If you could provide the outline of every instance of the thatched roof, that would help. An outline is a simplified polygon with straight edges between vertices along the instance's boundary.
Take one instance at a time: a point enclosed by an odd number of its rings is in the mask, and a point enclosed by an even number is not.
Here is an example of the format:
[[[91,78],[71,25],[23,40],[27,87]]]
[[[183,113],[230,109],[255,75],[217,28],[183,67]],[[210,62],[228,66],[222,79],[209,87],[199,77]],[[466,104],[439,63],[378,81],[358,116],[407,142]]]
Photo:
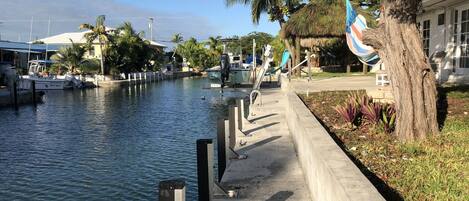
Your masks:
[[[306,5],[291,16],[281,31],[281,36],[284,38],[290,37],[311,38],[327,38],[342,37],[345,33],[346,8],[344,2],[341,0],[330,0],[328,1],[314,1]]]
[[[301,38],[300,43],[301,46],[304,47],[312,48],[317,47],[327,46],[329,45],[337,42],[337,40],[344,39],[346,39],[343,37],[326,37],[322,38]]]

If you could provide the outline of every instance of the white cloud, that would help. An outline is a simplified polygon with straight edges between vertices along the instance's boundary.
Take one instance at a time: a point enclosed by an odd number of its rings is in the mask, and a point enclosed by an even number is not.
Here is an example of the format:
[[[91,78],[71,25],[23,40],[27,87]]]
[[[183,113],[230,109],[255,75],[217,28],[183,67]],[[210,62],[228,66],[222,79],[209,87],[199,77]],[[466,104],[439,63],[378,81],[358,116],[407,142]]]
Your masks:
[[[130,21],[138,31],[144,31],[148,33],[148,17],[155,17],[154,30],[154,37],[158,40],[169,40],[174,33],[182,33],[186,38],[193,36],[200,39],[204,39],[212,35],[217,35],[220,31],[206,18],[186,13],[152,11],[121,3],[111,0],[0,0],[0,33],[3,39],[16,41],[20,38],[23,41],[29,41],[30,23],[31,17],[34,17],[33,30],[33,39],[38,38],[42,38],[47,36],[47,24],[49,17],[51,20],[51,35],[67,32],[78,31],[78,26],[82,23],[93,23],[96,16],[104,14],[106,17],[106,24],[114,28],[125,21]]]

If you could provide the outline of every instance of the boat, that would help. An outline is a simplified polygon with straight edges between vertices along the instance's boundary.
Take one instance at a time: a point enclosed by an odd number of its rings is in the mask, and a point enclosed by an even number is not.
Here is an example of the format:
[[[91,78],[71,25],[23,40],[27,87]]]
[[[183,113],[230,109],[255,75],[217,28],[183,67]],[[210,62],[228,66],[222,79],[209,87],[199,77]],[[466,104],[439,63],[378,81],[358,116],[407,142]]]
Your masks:
[[[35,88],[38,90],[60,90],[69,89],[73,88],[75,79],[72,75],[59,76],[50,74],[46,70],[55,62],[47,60],[30,60],[29,63],[28,75],[24,75],[20,77],[20,83],[19,85],[20,89],[31,89],[31,85],[33,80],[35,83]]]
[[[243,63],[241,56],[236,56],[230,53],[229,52],[230,72],[228,81],[229,85],[243,85],[252,84],[251,79],[252,69],[252,65],[250,64]],[[206,70],[208,77],[213,82],[219,83],[221,79],[220,66],[215,66]]]

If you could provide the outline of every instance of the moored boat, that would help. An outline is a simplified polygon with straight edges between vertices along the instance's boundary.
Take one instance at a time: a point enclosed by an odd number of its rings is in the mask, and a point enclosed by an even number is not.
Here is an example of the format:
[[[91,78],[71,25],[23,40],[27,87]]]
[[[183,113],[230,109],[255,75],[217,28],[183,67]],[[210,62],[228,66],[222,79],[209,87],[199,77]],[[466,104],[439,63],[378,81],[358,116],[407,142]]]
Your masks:
[[[72,76],[65,76],[59,77],[55,75],[52,75],[47,72],[47,68],[54,63],[52,61],[44,60],[33,60],[29,62],[28,75],[21,76],[19,87],[21,89],[31,89],[31,85],[33,80],[35,83],[35,88],[38,90],[61,90],[73,88],[73,82],[72,82],[75,78]]]

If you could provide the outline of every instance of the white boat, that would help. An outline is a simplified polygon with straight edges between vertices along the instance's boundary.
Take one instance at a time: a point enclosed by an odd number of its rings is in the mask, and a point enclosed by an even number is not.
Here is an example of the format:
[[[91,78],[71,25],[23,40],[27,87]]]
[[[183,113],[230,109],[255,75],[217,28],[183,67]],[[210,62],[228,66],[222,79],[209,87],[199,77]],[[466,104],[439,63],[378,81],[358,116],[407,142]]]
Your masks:
[[[229,52],[230,72],[229,78],[228,82],[232,85],[238,85],[251,84],[251,77],[252,65],[243,63],[243,62],[240,56],[235,56]],[[220,68],[220,66],[216,66],[206,70],[207,74],[208,74],[208,78],[214,81],[220,81],[221,77]]]
[[[19,85],[20,89],[31,89],[31,85],[33,80],[35,82],[35,86],[37,90],[60,90],[69,89],[73,87],[73,83],[74,77],[72,76],[64,76],[60,77],[46,73],[46,69],[53,63],[52,61],[42,60],[33,60],[29,62],[29,66],[28,75],[21,76],[20,84]]]

